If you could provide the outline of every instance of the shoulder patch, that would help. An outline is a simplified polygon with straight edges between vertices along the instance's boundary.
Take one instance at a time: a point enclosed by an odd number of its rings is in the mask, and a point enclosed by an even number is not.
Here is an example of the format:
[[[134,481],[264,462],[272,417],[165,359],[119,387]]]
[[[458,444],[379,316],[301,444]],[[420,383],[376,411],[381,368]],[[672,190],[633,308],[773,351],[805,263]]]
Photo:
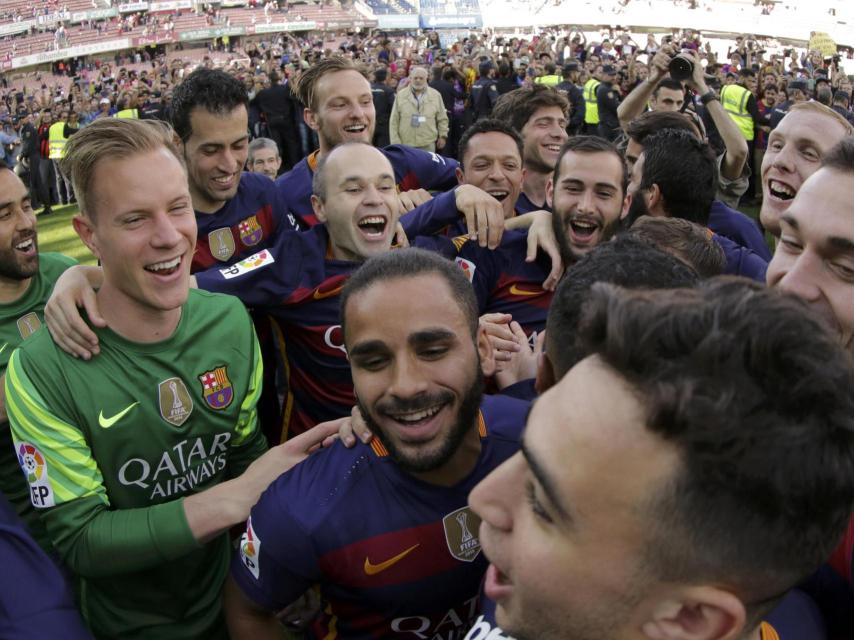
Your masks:
[[[231,279],[266,266],[275,262],[275,260],[272,255],[268,250],[263,250],[226,268],[220,269],[220,272],[225,279]]]
[[[259,243],[263,237],[263,230],[258,221],[256,215],[253,215],[241,221],[238,226],[241,242],[246,246],[252,246]]]
[[[476,270],[476,265],[472,262],[466,259],[459,257],[455,258],[455,262],[463,272],[466,276],[469,281],[473,281],[473,277]]]
[[[259,559],[261,542],[254,530],[252,526],[251,515],[247,521],[246,529],[242,535],[239,546],[240,559],[243,564],[250,572],[257,581],[260,575],[260,568]]]
[[[34,507],[41,509],[55,506],[54,496],[49,479],[47,462],[36,446],[27,442],[21,442],[18,447],[18,460],[25,477],[29,485],[31,501]]]
[[[212,231],[208,234],[208,243],[212,256],[218,260],[224,262],[228,260],[235,252],[236,247],[232,233],[231,228],[227,227],[223,227]]]

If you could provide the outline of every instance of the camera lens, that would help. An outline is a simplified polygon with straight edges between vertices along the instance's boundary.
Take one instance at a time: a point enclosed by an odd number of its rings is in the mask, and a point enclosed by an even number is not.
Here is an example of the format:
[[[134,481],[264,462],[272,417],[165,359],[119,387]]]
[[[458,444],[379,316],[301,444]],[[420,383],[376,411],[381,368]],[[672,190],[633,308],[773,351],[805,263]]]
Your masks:
[[[669,71],[670,75],[674,80],[683,81],[690,79],[693,75],[694,65],[693,61],[687,57],[681,54],[680,54],[671,59],[669,66]]]

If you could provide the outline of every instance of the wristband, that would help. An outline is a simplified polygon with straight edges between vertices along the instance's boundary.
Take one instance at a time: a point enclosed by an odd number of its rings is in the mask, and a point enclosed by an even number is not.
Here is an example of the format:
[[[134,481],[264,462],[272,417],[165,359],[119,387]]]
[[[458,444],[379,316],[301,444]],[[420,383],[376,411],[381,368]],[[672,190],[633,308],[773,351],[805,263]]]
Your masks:
[[[710,102],[715,100],[719,100],[718,96],[713,89],[708,91],[699,98],[701,104],[705,106]]]

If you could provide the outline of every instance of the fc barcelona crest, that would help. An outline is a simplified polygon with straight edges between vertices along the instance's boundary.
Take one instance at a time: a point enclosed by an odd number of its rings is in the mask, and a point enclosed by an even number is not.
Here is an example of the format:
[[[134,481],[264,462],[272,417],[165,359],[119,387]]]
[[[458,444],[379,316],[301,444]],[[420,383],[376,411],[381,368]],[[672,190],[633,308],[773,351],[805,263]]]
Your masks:
[[[17,320],[17,326],[22,339],[26,339],[41,327],[41,321],[34,311],[23,316]]]
[[[257,217],[253,215],[240,222],[238,226],[241,242],[247,246],[252,246],[259,243],[263,237],[263,230],[257,220]]]
[[[206,402],[212,409],[219,410],[224,410],[232,403],[234,392],[232,384],[227,375],[227,369],[225,365],[206,372],[199,376],[203,389],[203,395]]]
[[[446,515],[443,519],[443,526],[449,551],[455,559],[465,562],[474,562],[481,550],[481,545],[478,537],[481,520],[469,507],[463,507]]]
[[[218,260],[224,262],[231,258],[235,252],[235,243],[231,228],[224,227],[210,232],[208,235],[208,243],[212,256]]]

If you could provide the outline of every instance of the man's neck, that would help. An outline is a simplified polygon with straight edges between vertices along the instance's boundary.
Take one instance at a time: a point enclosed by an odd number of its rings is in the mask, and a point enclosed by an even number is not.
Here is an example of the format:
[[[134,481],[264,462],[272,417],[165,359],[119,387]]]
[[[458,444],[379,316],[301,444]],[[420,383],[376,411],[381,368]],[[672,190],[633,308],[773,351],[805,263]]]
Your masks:
[[[413,94],[418,95],[423,94],[426,88],[427,87],[422,87],[421,89],[417,89],[413,86],[411,87]]]
[[[549,173],[541,173],[526,165],[526,176],[523,185],[523,192],[534,205],[541,206],[546,202],[546,187],[551,174]]]
[[[227,200],[215,201],[209,199],[201,194],[190,183],[190,190],[193,207],[197,213],[208,214],[212,214],[217,212],[226,204]]]
[[[26,292],[31,284],[32,278],[16,279],[0,277],[0,304],[9,304],[14,302],[21,298]]]
[[[102,310],[102,314],[109,327],[116,333],[130,341],[140,343],[153,343],[162,341],[172,336],[177,328],[181,317],[182,307],[165,311],[153,309],[142,305],[116,289],[110,282],[106,281],[97,294],[98,307]]]
[[[481,449],[481,438],[478,430],[474,424],[465,435],[460,445],[454,453],[450,460],[439,468],[432,471],[420,473],[411,473],[415,477],[430,484],[446,487],[452,487],[467,477],[475,468],[480,457]]]

